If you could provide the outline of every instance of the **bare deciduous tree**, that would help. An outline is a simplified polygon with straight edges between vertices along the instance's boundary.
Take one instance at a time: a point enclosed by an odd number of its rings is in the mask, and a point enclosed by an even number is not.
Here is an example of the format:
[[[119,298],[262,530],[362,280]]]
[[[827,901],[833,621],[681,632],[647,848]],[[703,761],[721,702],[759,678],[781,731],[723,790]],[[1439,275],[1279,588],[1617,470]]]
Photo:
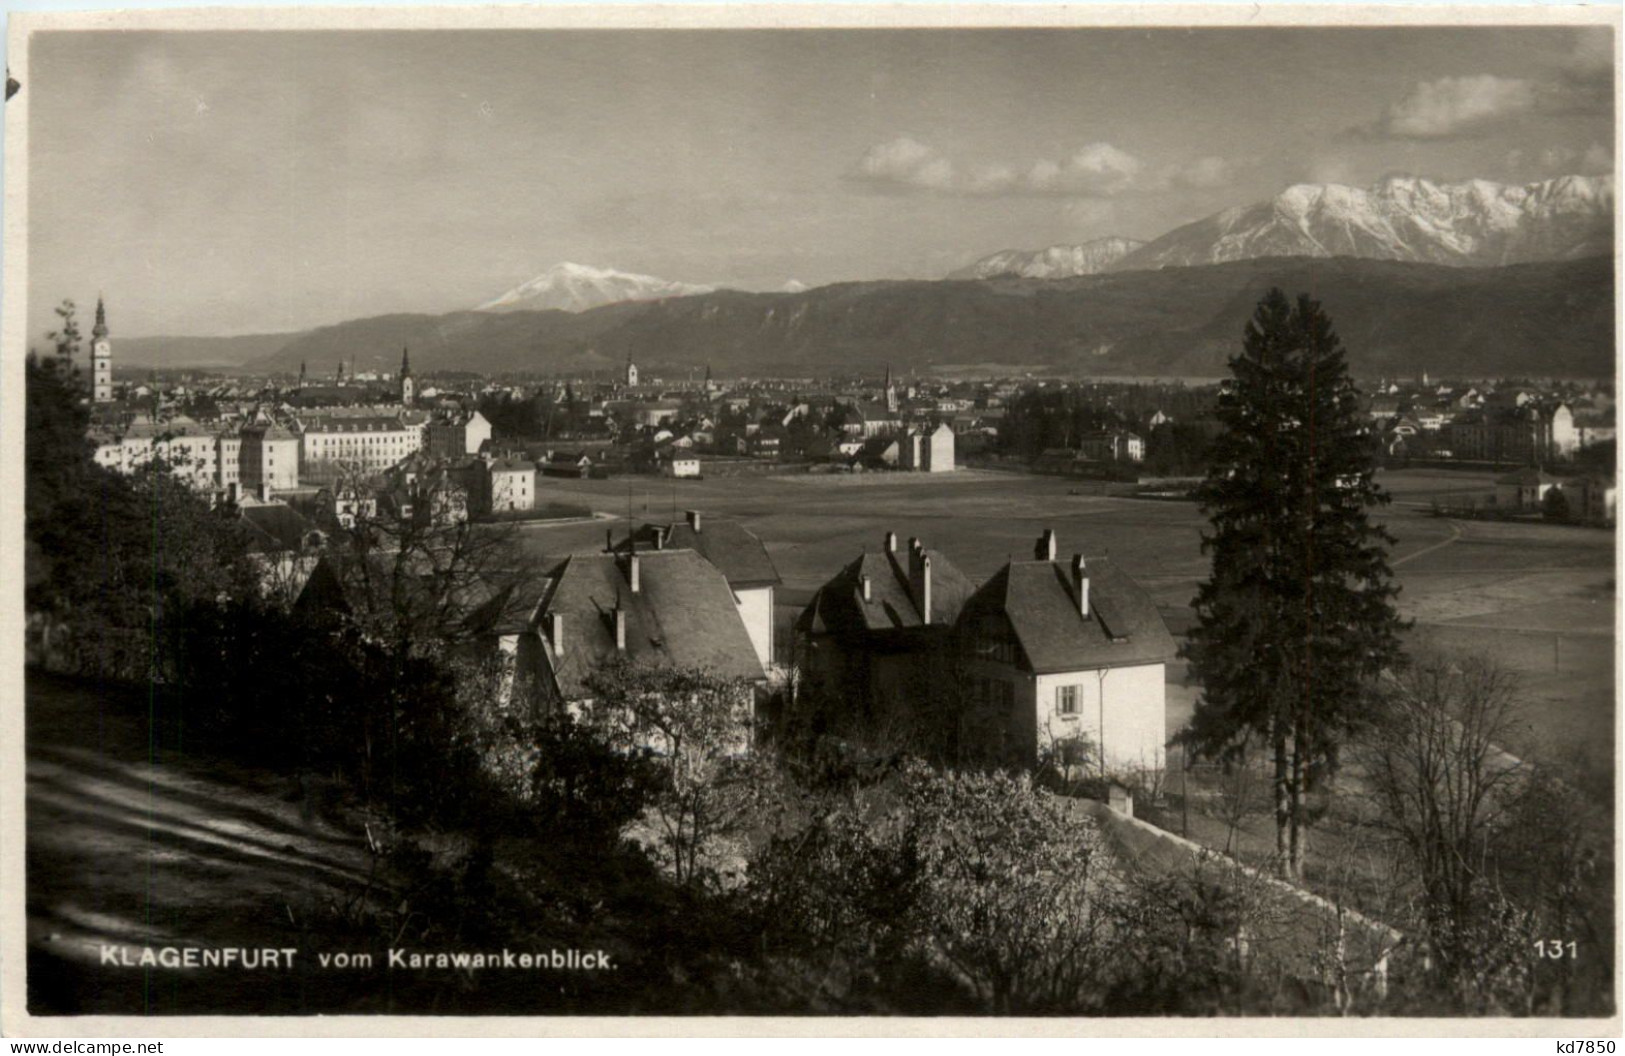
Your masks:
[[[1505,899],[1496,882],[1494,864],[1497,832],[1525,786],[1523,763],[1503,749],[1521,706],[1517,676],[1488,657],[1435,655],[1420,659],[1390,682],[1378,719],[1366,739],[1362,761],[1377,807],[1376,824],[1396,839],[1415,874],[1419,889],[1423,937],[1439,977],[1487,996],[1486,991],[1517,989],[1528,950],[1521,947],[1521,911]]]

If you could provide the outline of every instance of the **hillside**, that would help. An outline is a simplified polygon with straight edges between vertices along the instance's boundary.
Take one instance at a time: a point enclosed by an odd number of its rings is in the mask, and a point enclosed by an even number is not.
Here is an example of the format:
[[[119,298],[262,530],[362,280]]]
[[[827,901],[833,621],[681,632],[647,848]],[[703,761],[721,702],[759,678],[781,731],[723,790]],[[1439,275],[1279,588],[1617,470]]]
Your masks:
[[[120,339],[115,336],[116,363],[120,366],[155,368],[189,368],[234,367],[269,356],[302,335],[296,332],[225,337],[186,337],[164,336]]]
[[[1276,258],[1045,281],[1029,279],[848,283],[796,293],[748,293],[728,290],[659,302],[614,305],[580,313],[558,311],[384,316],[315,330],[251,365],[260,370],[329,370],[341,355],[365,363],[410,347],[418,370],[549,371],[606,369],[630,356],[646,365],[679,369],[709,364],[718,371],[804,371],[872,368],[885,362],[904,369],[987,364],[1097,375],[1213,376],[1222,373],[1255,303],[1271,285],[1320,297],[1337,323],[1356,373],[1513,374],[1608,376],[1614,372],[1612,259],[1602,257],[1481,269],[1342,258]]]

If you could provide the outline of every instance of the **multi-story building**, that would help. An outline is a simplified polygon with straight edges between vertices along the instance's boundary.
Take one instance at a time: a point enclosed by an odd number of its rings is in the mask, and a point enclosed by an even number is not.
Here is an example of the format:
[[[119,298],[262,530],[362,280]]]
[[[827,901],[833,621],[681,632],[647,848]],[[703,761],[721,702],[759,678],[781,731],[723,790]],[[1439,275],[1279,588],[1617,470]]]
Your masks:
[[[283,426],[263,416],[244,426],[240,433],[239,472],[242,487],[266,496],[269,492],[297,487],[299,483],[300,461],[300,438]]]
[[[1107,559],[1076,556],[1068,563],[1058,563],[1056,536],[1047,531],[1035,547],[1034,560],[1009,562],[980,587],[974,587],[938,553],[911,539],[906,564],[896,553],[895,536],[889,533],[879,554],[866,553],[819,589],[796,623],[796,658],[813,705],[830,711],[817,717],[819,726],[894,737],[928,736],[999,764],[1031,765],[1047,757],[1112,773],[1163,767],[1165,741],[1165,665],[1175,654],[1174,642],[1149,595]]]
[[[941,678],[950,673],[949,655],[953,626],[975,585],[942,554],[913,537],[900,555],[896,532],[887,532],[878,553],[866,551],[820,587],[796,621],[794,659],[807,691],[832,713],[819,716],[821,724],[833,729],[850,728],[909,741],[921,725],[915,706],[933,696]]]
[[[425,425],[414,415],[400,414],[324,415],[318,414],[299,417],[294,426],[298,433],[300,461],[306,474],[314,478],[329,476],[341,470],[371,472],[385,470],[424,447]]]
[[[463,412],[448,412],[435,415],[426,425],[424,447],[430,455],[440,458],[458,458],[479,454],[492,437],[492,424],[477,410]]]
[[[1075,555],[1068,563],[1058,563],[1056,536],[1047,530],[1035,548],[1034,560],[1008,562],[965,603],[959,619],[959,648],[965,676],[982,694],[986,703],[1006,710],[1010,720],[1005,729],[1009,757],[1029,763],[1052,753],[1065,762],[1093,764],[1103,773],[1162,769],[1166,739],[1165,668],[1177,649],[1154,603],[1142,588],[1107,559]]]
[[[931,473],[955,471],[955,458],[956,442],[954,429],[948,423],[942,423],[930,432],[910,431],[904,439],[901,449],[902,468]]]
[[[1573,413],[1565,403],[1512,405],[1509,398],[1507,407],[1486,407],[1483,411],[1462,416],[1451,422],[1444,430],[1445,441],[1455,458],[1461,459],[1532,464],[1569,459],[1580,445],[1580,435],[1575,426]]]
[[[477,498],[480,513],[490,513],[533,510],[535,506],[537,472],[535,463],[527,460],[511,458],[497,458],[476,463],[474,467],[478,479]]]

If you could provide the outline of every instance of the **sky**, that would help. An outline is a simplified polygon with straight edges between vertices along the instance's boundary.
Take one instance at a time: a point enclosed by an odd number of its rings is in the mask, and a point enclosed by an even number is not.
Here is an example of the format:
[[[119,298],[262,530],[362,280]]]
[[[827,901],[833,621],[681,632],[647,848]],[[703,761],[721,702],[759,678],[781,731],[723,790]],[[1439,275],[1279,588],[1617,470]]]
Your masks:
[[[1121,235],[1148,240],[1220,209],[1267,199],[1294,182],[1370,183],[1390,173],[1517,182],[1613,170],[1613,40],[1607,27],[1382,29],[668,30],[38,32],[29,57],[29,336],[40,344],[63,297],[88,305],[105,293],[114,336],[251,334],[297,330],[375,314],[470,309],[563,260],[749,290],[867,278],[937,278],[988,253]]]

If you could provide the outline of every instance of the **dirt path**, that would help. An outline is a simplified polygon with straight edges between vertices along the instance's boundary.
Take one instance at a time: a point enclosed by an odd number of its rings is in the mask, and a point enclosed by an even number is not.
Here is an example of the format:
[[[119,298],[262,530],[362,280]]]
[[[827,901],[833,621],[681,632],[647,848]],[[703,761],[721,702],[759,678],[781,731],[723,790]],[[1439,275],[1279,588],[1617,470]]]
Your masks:
[[[31,673],[27,690],[27,896],[30,1012],[39,1013],[279,1012],[300,1010],[319,1000],[320,979],[305,970],[120,967],[106,963],[108,947],[121,947],[138,959],[143,948],[313,948],[312,930],[366,886],[372,866],[364,835],[343,830],[303,810],[292,780],[194,755],[164,744],[145,717],[139,697]]]

